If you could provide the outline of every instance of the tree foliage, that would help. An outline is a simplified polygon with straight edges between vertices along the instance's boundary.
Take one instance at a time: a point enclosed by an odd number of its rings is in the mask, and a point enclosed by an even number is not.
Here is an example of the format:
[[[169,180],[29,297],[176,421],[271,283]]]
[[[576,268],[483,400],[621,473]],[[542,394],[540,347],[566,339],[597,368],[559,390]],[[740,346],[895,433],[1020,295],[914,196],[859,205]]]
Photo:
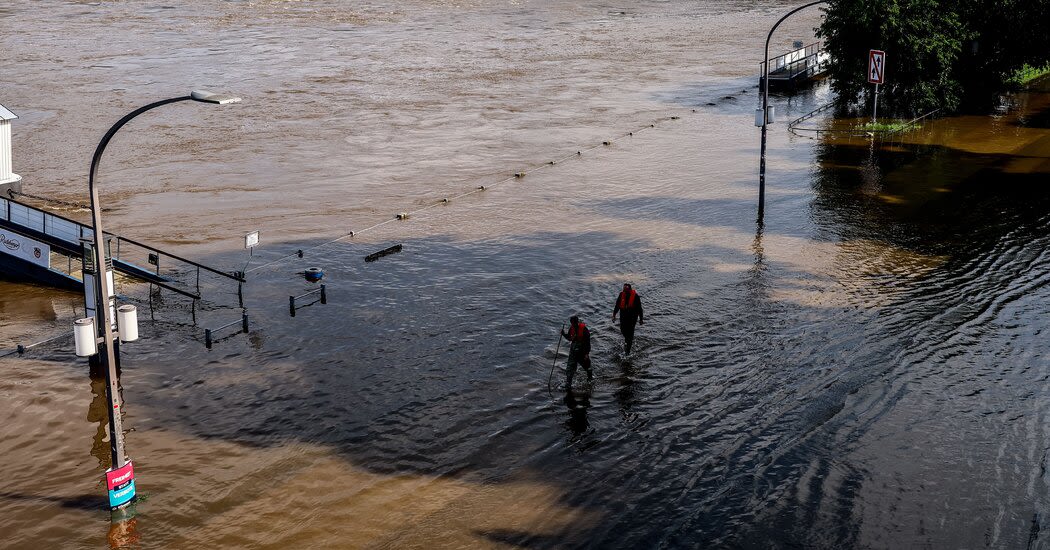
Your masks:
[[[914,115],[938,108],[954,109],[980,107],[1004,89],[1012,76],[1024,66],[1041,67],[1050,62],[1050,0],[831,0],[825,11],[825,20],[817,30],[833,59],[830,71],[833,86],[843,107],[870,108],[874,87],[867,83],[866,74],[869,49],[886,50],[886,82],[880,89],[880,111],[899,116]]]

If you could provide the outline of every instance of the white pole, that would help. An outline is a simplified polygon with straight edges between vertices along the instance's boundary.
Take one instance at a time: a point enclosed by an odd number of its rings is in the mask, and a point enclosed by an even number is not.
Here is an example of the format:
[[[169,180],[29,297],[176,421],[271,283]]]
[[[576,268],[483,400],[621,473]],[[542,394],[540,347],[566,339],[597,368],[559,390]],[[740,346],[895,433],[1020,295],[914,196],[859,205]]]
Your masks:
[[[878,95],[879,85],[880,84],[876,83],[875,88],[874,104],[873,115],[873,121],[872,119],[873,127],[877,122],[877,109]]]

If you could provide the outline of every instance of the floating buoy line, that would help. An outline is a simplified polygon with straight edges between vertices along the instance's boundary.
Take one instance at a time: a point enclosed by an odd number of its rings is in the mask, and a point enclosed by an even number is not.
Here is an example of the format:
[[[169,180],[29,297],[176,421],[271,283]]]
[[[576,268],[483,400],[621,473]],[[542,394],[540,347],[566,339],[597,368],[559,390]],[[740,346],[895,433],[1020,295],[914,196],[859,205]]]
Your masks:
[[[391,217],[371,226],[348,232],[310,247],[299,249],[239,273],[244,274],[275,266],[282,262],[292,258],[302,258],[305,252],[316,250],[368,231],[373,231],[396,221],[409,219],[416,214],[440,206],[445,206],[457,199],[482,192],[497,186],[524,178],[529,171],[552,167],[571,160],[582,158],[584,153],[608,146],[632,136],[636,133],[655,128],[658,123],[681,120],[680,115],[669,115],[669,117],[660,118],[647,125],[592,146],[530,168],[516,172],[497,181],[468,190],[452,196],[445,196],[429,204],[411,211],[396,213]],[[292,318],[300,307],[317,303],[327,303],[327,294],[323,283],[319,288],[298,296],[290,296],[290,311]],[[87,205],[54,198],[12,191],[7,192],[41,200],[46,203],[56,204],[67,208],[88,210]],[[68,338],[68,333],[60,335],[26,345],[19,344],[15,349],[0,354],[0,357],[25,354],[30,348]],[[237,324],[241,324],[241,330],[236,334],[248,332],[248,317],[244,305],[240,305],[242,318],[223,325],[220,329]],[[365,256],[365,261],[373,261],[386,255],[401,252],[403,246],[399,244],[370,255]],[[310,282],[319,282],[324,273],[318,268],[312,268],[300,273]],[[297,305],[296,300],[319,293],[320,297],[313,302]],[[213,332],[206,329],[205,340],[209,339],[207,333]],[[736,100],[734,96],[721,99]],[[697,108],[691,108],[690,112],[698,112]],[[227,339],[233,336],[227,336],[219,340]],[[709,102],[708,106],[718,105]]]
[[[361,229],[351,230],[339,236],[309,247],[298,249],[265,263],[239,272],[245,274],[276,265],[293,258],[303,258],[305,252],[312,251],[379,228],[394,222],[408,220],[414,215],[438,206],[447,205],[458,199],[480,193],[498,185],[525,178],[528,172],[552,167],[569,160],[582,158],[583,154],[600,148],[606,147],[645,130],[655,129],[660,122],[681,120],[681,115],[670,115],[656,120],[635,130],[626,132],[615,138],[603,140],[598,144],[578,150],[574,153],[514,173],[497,181],[481,185],[452,196],[444,197],[414,210],[396,213],[392,217]],[[316,303],[327,304],[326,285],[321,284],[319,288],[298,296],[290,296],[290,313],[293,318],[297,309]],[[69,334],[62,334],[28,345],[18,345],[16,349],[0,353],[0,357],[25,354],[29,349],[69,337]],[[61,205],[73,209],[88,209],[87,205],[24,193],[9,191],[10,193]],[[371,262],[381,257],[401,251],[402,245],[398,244],[365,257],[365,261]],[[311,268],[301,273],[311,283],[318,283],[324,275],[320,268]],[[241,332],[247,332],[248,324],[246,310],[242,304],[242,317],[219,328],[220,329],[239,324],[242,328]],[[317,293],[321,296],[313,302],[300,305],[295,301]],[[205,340],[213,340],[208,333],[219,329],[205,330]],[[698,113],[698,108],[691,108],[690,113]],[[734,97],[728,96],[722,99],[737,99]],[[707,106],[713,106],[717,103],[709,102]],[[229,339],[229,335],[219,340]]]
[[[302,258],[305,252],[315,250],[379,228],[391,223],[408,220],[416,214],[438,206],[445,206],[458,199],[483,192],[496,186],[517,180],[524,179],[529,172],[552,167],[569,160],[582,158],[584,153],[608,146],[646,130],[654,129],[659,122],[680,120],[682,116],[672,115],[657,120],[635,130],[627,132],[615,138],[603,140],[600,144],[578,150],[574,153],[516,172],[500,180],[488,184],[480,185],[474,188],[449,197],[444,197],[414,210],[395,213],[391,218],[361,229],[352,230],[339,236],[312,246],[300,249],[250,269],[246,269],[243,273],[249,273],[276,265],[292,258]],[[696,113],[697,109],[693,108],[691,112]]]

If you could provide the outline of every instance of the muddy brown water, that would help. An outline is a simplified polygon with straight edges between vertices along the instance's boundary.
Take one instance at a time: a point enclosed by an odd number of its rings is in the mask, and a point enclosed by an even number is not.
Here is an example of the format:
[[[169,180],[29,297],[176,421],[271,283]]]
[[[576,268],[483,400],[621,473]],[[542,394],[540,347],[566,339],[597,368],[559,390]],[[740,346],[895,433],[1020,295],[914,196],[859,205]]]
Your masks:
[[[184,104],[147,115],[122,131],[105,156],[101,181],[109,228],[227,269],[243,268],[242,233],[261,229],[264,239],[250,269],[304,247],[307,255],[254,270],[243,294],[253,329],[204,349],[202,331],[239,316],[235,288],[209,279],[201,305],[122,283],[120,292],[140,307],[142,340],[123,348],[126,440],[144,497],[132,527],[111,531],[100,478],[108,463],[103,387],[64,340],[0,360],[5,478],[0,495],[0,540],[10,548],[373,547],[1042,547],[1047,514],[1048,310],[1050,200],[1043,191],[1050,166],[1049,93],[1016,94],[994,117],[949,117],[888,142],[792,136],[782,123],[827,101],[827,87],[776,102],[782,119],[770,133],[769,194],[764,227],[754,224],[758,137],[753,121],[755,59],[767,26],[790,6],[781,2],[503,3],[477,2],[200,2],[185,5],[144,2],[16,2],[0,10],[6,64],[1,102],[15,112],[15,166],[31,192],[80,202],[90,151],[109,123],[140,104],[203,86],[238,93],[246,102],[224,109]],[[80,305],[77,295],[2,282],[0,335],[6,348],[66,332]],[[572,394],[546,388],[561,322],[576,311],[593,327],[596,379]],[[633,354],[625,358],[609,312],[622,281],[633,280],[648,311]],[[523,170],[526,176],[321,248],[311,246]],[[325,269],[330,301],[287,314],[287,297],[310,289],[297,273],[312,265]],[[785,26],[778,47],[809,36],[815,12]],[[397,242],[405,251],[369,264],[362,256]]]

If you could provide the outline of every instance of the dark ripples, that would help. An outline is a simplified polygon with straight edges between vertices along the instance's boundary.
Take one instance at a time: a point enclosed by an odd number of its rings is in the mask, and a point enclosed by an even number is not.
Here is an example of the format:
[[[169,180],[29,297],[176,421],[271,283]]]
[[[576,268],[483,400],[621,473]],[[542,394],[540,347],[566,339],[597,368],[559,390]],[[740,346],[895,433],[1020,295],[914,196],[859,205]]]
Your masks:
[[[1013,404],[1001,385],[1045,384],[1047,365],[1039,356],[1041,327],[1020,321],[1046,312],[1050,263],[1045,252],[1047,219],[1016,216],[1012,230],[959,251],[921,274],[883,274],[887,300],[878,307],[858,309],[850,301],[867,303],[873,290],[858,283],[868,265],[838,275],[845,289],[834,291],[838,305],[818,308],[772,299],[771,294],[802,274],[750,254],[738,259],[756,261],[748,271],[692,280],[692,263],[710,251],[636,252],[629,268],[650,274],[644,294],[650,313],[633,357],[622,360],[616,331],[605,321],[610,284],[565,277],[565,265],[580,273],[603,272],[611,266],[602,250],[626,245],[611,235],[547,233],[526,239],[483,239],[468,243],[421,239],[406,243],[406,252],[361,269],[357,249],[330,257],[329,282],[332,305],[311,307],[296,318],[294,331],[265,330],[266,348],[289,349],[295,363],[275,370],[269,357],[256,385],[217,386],[221,405],[207,397],[209,383],[157,397],[161,410],[169,399],[188,400],[194,416],[227,419],[200,427],[189,421],[182,426],[205,437],[222,437],[257,445],[279,445],[293,438],[332,446],[354,463],[379,472],[457,475],[493,483],[526,470],[568,489],[567,504],[602,511],[601,525],[563,534],[558,540],[603,546],[841,546],[875,544],[861,522],[872,510],[893,506],[892,490],[871,486],[888,478],[910,495],[925,477],[939,477],[938,462],[919,459],[926,451],[972,453],[971,459],[992,467],[982,455],[998,446],[998,437],[1028,439],[1036,435],[1016,425],[1018,415],[1043,414],[1028,396]],[[592,320],[597,378],[589,392],[568,401],[547,396],[545,381],[559,322],[574,302]],[[966,540],[936,529],[926,537],[902,523],[899,530],[887,527],[876,534],[905,545],[924,540]],[[280,325],[280,294],[253,297],[261,325]],[[964,488],[941,478],[937,489],[925,487],[912,503],[957,497]],[[925,430],[913,457],[894,436],[921,427]],[[1011,523],[999,542],[1018,541],[1020,524]],[[701,298],[680,299],[702,287]]]

